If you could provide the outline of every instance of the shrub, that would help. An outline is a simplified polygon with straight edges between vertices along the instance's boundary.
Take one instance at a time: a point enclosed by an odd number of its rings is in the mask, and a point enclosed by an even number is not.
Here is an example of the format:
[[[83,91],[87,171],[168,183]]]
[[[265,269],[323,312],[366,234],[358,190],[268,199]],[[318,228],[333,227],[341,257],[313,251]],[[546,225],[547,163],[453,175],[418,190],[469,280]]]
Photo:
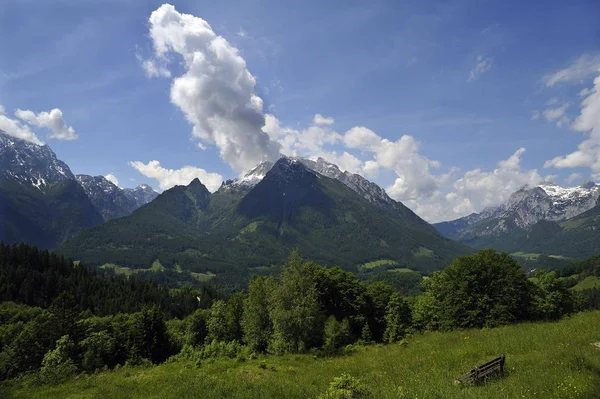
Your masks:
[[[369,390],[357,379],[345,373],[338,377],[334,378],[326,392],[318,398],[321,399],[361,399],[369,397]]]
[[[74,345],[68,335],[64,335],[58,340],[57,340],[55,349],[48,351],[44,357],[42,363],[42,367],[40,371],[40,375],[42,382],[54,385],[59,384],[76,373],[77,369],[71,357],[71,353],[73,353]]]

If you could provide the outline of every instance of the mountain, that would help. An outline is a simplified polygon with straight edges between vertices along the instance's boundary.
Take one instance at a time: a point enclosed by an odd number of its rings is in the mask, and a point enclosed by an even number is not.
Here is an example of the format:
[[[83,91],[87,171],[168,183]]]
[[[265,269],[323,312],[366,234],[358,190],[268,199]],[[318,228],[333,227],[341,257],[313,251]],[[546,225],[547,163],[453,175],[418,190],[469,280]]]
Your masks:
[[[103,220],[66,164],[58,159],[50,147],[37,145],[8,135],[0,130],[0,241],[8,243],[26,242],[42,248],[52,248],[88,228],[101,224]]]
[[[304,256],[326,264],[338,264],[349,269],[367,261],[383,259],[395,261],[402,265],[429,271],[440,268],[456,256],[468,252],[467,248],[441,236],[435,229],[402,205],[390,199],[389,205],[383,205],[379,197],[365,189],[365,184],[349,184],[320,173],[306,166],[307,162],[294,158],[282,158],[274,164],[260,164],[241,179],[226,182],[212,195],[197,178],[187,186],[177,186],[164,192],[149,204],[133,212],[131,216],[109,221],[104,225],[85,232],[58,248],[63,254],[98,265],[110,262],[124,266],[147,267],[158,259],[164,266],[197,271],[227,272],[249,267],[278,265],[286,258],[292,248],[298,247]]]
[[[147,185],[141,185],[134,189],[122,189],[117,186],[102,176],[77,175],[76,178],[90,199],[95,208],[102,216],[105,221],[119,217],[130,215],[134,210],[151,201],[159,194],[155,192]]]
[[[158,195],[158,193],[152,189],[148,184],[142,184],[137,187],[132,189],[128,188],[123,189],[126,196],[134,200],[137,208],[148,203],[154,200]]]
[[[524,186],[512,195],[506,203],[494,208],[486,208],[481,214],[474,214],[452,221],[439,223],[434,225],[438,231],[446,236],[478,248],[491,247],[501,250],[512,252],[542,253],[577,257],[600,252],[600,247],[586,238],[599,227],[598,219],[594,217],[599,211],[600,186],[590,181],[577,187],[564,188],[548,181],[536,186]],[[576,246],[575,237],[580,241]]]

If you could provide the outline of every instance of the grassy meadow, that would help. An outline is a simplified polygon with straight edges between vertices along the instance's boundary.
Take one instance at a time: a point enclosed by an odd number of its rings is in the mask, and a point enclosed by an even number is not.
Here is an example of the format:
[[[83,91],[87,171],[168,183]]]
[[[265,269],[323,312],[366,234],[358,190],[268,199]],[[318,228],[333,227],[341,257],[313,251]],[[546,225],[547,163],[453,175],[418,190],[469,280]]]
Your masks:
[[[575,315],[554,323],[526,323],[493,329],[467,330],[444,333],[430,332],[411,336],[400,344],[359,347],[349,354],[330,358],[317,358],[311,355],[266,356],[244,361],[229,359],[204,360],[199,366],[192,362],[174,362],[152,367],[126,367],[93,375],[80,375],[59,386],[27,386],[26,380],[8,382],[0,388],[1,398],[252,398],[315,398],[325,392],[332,378],[347,373],[361,380],[373,398],[573,398],[596,399],[600,397],[600,348],[591,344],[600,342],[600,312],[594,311]],[[454,379],[474,367],[501,354],[506,354],[506,377],[478,386],[457,386],[452,383]]]

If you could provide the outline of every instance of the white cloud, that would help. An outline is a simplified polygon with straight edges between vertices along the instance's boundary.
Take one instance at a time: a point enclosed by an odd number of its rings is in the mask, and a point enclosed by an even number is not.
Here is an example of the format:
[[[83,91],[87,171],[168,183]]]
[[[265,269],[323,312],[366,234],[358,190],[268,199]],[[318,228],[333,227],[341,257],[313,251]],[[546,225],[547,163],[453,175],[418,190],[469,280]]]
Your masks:
[[[591,169],[592,174],[592,178],[596,180],[600,179],[600,75],[595,78],[593,87],[585,92],[585,96],[582,101],[580,113],[573,123],[572,128],[577,131],[587,134],[589,136],[577,146],[579,148],[575,151],[563,156],[558,156],[545,162],[544,167],[566,168],[587,167]]]
[[[104,176],[105,178],[116,186],[118,187],[119,186],[119,182],[117,178],[114,174],[106,174],[108,175]]]
[[[6,112],[5,107],[2,105],[0,105],[0,115],[4,115]]]
[[[361,126],[357,126],[350,129],[344,134],[344,144],[350,148],[359,149],[365,151],[373,151],[381,145],[381,138],[376,133],[369,129],[365,127]]]
[[[65,122],[62,111],[58,107],[48,112],[41,112],[35,115],[34,111],[17,109],[15,113],[15,116],[30,125],[45,128],[51,131],[49,138],[61,140],[76,140],[78,137],[74,129]]]
[[[144,60],[139,57],[138,58],[147,77],[151,78],[154,77],[165,77],[167,78],[172,77],[170,71],[164,66],[160,64],[154,60]]]
[[[203,169],[191,166],[185,166],[180,169],[167,169],[161,166],[159,161],[154,160],[145,164],[139,161],[131,162],[129,164],[144,176],[157,180],[159,183],[160,189],[165,190],[177,185],[188,185],[193,179],[197,178],[205,185],[210,192],[216,191],[220,186],[223,181],[223,177],[217,173],[209,173]]]
[[[477,57],[475,66],[470,72],[467,81],[468,82],[474,81],[476,79],[482,74],[492,68],[493,59],[490,57],[485,58],[481,55]]]
[[[330,125],[334,124],[334,119],[331,117],[325,117],[320,114],[316,114],[313,119],[313,123],[316,125]]]
[[[567,109],[569,108],[570,104],[567,103],[560,106],[553,108],[549,108],[543,111],[542,114],[547,121],[551,123],[556,123],[557,126],[560,127],[570,124],[571,120],[566,114]]]
[[[178,55],[182,57],[185,71],[182,75],[174,78],[171,87],[171,102],[179,107],[193,127],[193,135],[207,144],[214,144],[219,149],[221,157],[234,168],[241,171],[246,170],[265,160],[274,160],[279,156],[280,146],[261,130],[265,124],[262,99],[255,94],[256,79],[248,70],[245,62],[236,49],[224,38],[216,34],[204,19],[191,15],[179,13],[173,5],[165,4],[154,11],[149,18],[150,26],[150,36],[153,42],[154,54],[151,62],[164,68],[171,60],[170,55]]]
[[[572,184],[577,181],[581,181],[583,178],[583,176],[579,173],[572,173],[572,174],[565,178],[564,181],[569,184]]]
[[[2,112],[0,115],[0,130],[11,136],[25,140],[31,142],[35,144],[42,145],[43,143],[31,130],[28,126],[24,124],[19,121],[8,117]]]
[[[600,54],[584,54],[577,59],[573,64],[568,67],[554,73],[544,76],[543,81],[547,87],[551,87],[559,83],[579,83],[584,81],[585,79],[595,75],[600,71]]]

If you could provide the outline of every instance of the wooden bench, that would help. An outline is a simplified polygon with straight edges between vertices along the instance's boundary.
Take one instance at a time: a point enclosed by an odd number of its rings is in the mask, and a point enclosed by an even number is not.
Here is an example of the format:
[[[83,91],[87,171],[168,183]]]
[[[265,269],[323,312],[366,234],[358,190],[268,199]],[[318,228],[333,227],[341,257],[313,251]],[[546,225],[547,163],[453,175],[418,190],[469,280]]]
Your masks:
[[[455,381],[456,384],[459,384],[468,382],[474,384],[478,383],[494,376],[503,376],[504,372],[505,356],[501,354],[501,356],[492,360],[473,369],[469,372],[457,378]]]

